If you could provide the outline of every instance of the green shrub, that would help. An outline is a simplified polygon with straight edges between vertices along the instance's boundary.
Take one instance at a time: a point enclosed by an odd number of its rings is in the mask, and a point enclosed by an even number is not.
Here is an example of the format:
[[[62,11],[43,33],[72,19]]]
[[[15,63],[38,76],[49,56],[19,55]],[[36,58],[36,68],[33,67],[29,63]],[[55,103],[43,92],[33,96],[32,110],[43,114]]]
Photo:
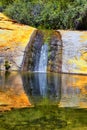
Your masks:
[[[56,1],[52,0],[48,1],[49,0],[29,0],[31,1],[25,0],[15,0],[12,4],[8,5],[8,6],[5,10],[5,14],[7,15],[18,22],[21,23],[36,27],[41,27],[49,29],[74,29],[76,28],[78,23],[82,22],[82,21],[84,14],[85,11],[87,7],[87,3],[86,0],[54,0]]]
[[[5,70],[8,71],[11,67],[9,61],[6,60],[5,63],[4,67],[5,65]]]

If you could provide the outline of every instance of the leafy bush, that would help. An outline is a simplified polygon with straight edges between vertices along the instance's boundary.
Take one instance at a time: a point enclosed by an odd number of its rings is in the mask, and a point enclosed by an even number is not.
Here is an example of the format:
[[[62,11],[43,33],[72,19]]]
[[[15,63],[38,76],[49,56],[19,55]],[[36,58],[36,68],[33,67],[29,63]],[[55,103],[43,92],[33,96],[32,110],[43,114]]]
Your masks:
[[[8,5],[8,6],[5,10],[5,14],[11,17],[11,18],[16,20],[20,23],[27,24],[36,27],[43,27],[49,29],[78,29],[78,27],[79,23],[83,21],[84,20],[82,20],[85,15],[84,16],[84,11],[86,15],[86,12],[87,4],[86,0],[54,0],[56,1],[52,0],[48,1],[49,0],[29,0],[31,1],[25,0],[15,0],[12,4]]]
[[[6,60],[5,63],[4,67],[5,65],[5,70],[8,71],[11,67],[9,61]]]

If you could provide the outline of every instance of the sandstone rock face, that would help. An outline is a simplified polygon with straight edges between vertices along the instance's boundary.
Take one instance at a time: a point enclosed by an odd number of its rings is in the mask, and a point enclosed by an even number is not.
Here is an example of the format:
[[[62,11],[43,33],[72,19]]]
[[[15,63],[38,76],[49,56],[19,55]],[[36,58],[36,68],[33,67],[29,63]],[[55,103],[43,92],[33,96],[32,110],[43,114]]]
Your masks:
[[[55,72],[62,72],[62,40],[60,32],[56,31],[53,33],[52,33],[49,46],[49,50],[48,54],[49,52],[48,66],[48,71]]]
[[[0,13],[0,70],[5,70],[5,60],[6,62],[7,60],[11,67],[11,70],[15,70],[30,71],[38,70],[39,62],[41,53],[41,49],[44,44],[46,44],[48,47],[48,56],[47,54],[48,60],[47,67],[47,71],[52,72],[57,72],[72,73],[76,73],[87,74],[87,31],[62,31],[64,30],[52,31],[50,32],[46,30],[44,33],[44,31],[40,31],[34,28],[24,25],[19,24],[3,15],[4,14]]]
[[[87,74],[87,31],[64,31],[60,30],[60,32],[62,36],[63,45],[62,58],[62,72],[69,73],[76,73]]]
[[[35,66],[38,71],[39,60],[40,58],[40,53],[43,42],[43,36],[41,32],[37,30],[35,31],[34,32],[32,35],[30,40],[25,49],[25,51],[22,64],[21,70],[26,71],[34,71],[35,68]]]
[[[41,49],[44,44],[47,44],[48,48],[49,48],[47,57],[48,61],[48,63],[47,67],[48,71],[57,72],[61,72],[62,63],[62,59],[61,55],[62,53],[61,44],[61,37],[59,32],[55,31],[54,32],[50,31],[50,32],[46,30],[44,33],[44,31],[40,31],[34,28],[24,25],[19,24],[12,20],[7,17],[1,13],[0,14],[0,20],[1,18],[0,25],[0,70],[5,70],[5,60],[7,64],[8,62],[8,67],[9,65],[11,66],[10,70],[14,70],[31,71],[38,71],[40,58],[41,53]]]
[[[20,70],[23,58],[24,52],[28,42],[29,42],[29,40],[35,30],[36,29],[28,26],[27,26],[16,23],[16,21],[14,21],[5,16],[1,13],[0,14],[0,69],[4,70],[5,69],[4,64],[5,60],[8,61],[11,66],[11,70]]]
[[[47,60],[48,59],[47,67],[47,71],[52,72],[61,72],[62,70],[62,42],[60,33],[57,31],[51,31],[51,33],[47,32],[47,31],[45,32],[36,30],[35,32],[34,30],[34,36],[33,34],[27,46],[26,47],[24,56],[22,66],[21,70],[22,69],[24,71],[39,71],[40,67],[39,69],[39,64],[41,56],[41,50],[44,44],[46,44],[46,47],[47,45],[49,49],[46,49],[49,51],[45,53],[47,53],[47,56],[45,55],[47,58],[48,56]],[[44,61],[45,57],[44,57],[43,58],[44,54],[42,57],[42,61],[43,63],[41,64],[44,64]],[[42,70],[44,69],[42,68],[41,68]],[[46,35],[47,34],[49,35]]]

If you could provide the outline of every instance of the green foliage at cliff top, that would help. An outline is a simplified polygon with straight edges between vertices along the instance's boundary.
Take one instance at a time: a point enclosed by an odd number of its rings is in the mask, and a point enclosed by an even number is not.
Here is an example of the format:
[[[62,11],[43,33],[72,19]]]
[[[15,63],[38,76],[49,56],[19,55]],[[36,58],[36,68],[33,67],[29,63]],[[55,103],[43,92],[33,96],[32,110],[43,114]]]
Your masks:
[[[6,15],[7,15],[13,19],[17,20],[17,22],[29,25],[31,26],[44,28],[51,29],[73,29],[86,30],[87,28],[87,1],[85,0],[48,0],[50,1],[46,0],[0,0],[2,1],[2,5],[5,5],[5,7],[4,11]],[[9,4],[6,3],[8,2]]]

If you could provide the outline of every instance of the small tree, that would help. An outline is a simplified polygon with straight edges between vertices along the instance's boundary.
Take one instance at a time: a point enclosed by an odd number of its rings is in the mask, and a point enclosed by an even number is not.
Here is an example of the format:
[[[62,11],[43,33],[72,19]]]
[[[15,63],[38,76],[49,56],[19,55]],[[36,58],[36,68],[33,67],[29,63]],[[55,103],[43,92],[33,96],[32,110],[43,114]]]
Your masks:
[[[5,70],[7,71],[11,68],[10,64],[6,59],[5,63],[4,67],[5,65]]]

